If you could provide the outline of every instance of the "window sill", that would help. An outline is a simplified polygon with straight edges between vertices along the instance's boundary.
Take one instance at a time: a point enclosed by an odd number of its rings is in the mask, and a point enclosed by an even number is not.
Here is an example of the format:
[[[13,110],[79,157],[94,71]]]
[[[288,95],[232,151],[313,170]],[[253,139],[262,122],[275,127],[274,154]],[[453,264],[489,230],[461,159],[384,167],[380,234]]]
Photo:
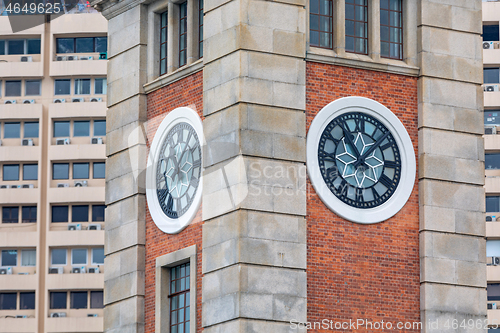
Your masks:
[[[191,64],[182,67],[173,72],[164,75],[148,83],[143,86],[146,94],[147,94],[161,88],[171,84],[182,79],[199,71],[203,69],[203,59],[200,59],[195,62]]]
[[[306,61],[318,62],[321,63],[339,65],[348,67],[364,69],[378,71],[411,76],[419,76],[419,68],[417,67],[411,66],[402,61],[392,59],[382,58],[378,61],[376,61],[369,56],[365,55],[350,53],[346,52],[344,56],[341,56],[332,50],[328,50],[319,48],[311,47],[306,54]]]

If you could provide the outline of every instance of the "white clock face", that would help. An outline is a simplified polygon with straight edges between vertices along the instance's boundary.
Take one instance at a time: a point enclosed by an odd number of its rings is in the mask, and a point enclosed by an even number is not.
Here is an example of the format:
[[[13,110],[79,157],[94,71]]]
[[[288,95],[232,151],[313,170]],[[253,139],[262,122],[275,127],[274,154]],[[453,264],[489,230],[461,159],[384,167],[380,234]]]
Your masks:
[[[146,180],[147,187],[146,194],[151,215],[156,225],[163,231],[167,233],[178,233],[190,223],[198,210],[201,202],[202,154],[202,146],[203,140],[201,120],[195,112],[188,108],[178,108],[169,113],[162,122],[156,133],[150,150]]]
[[[415,157],[412,144],[408,134],[399,119],[387,108],[375,101],[360,97],[346,97],[331,103],[321,110],[313,121],[309,130],[307,141],[307,156],[308,172],[312,183],[319,196],[328,207],[339,215],[354,222],[365,223],[381,222],[396,214],[406,203],[413,188],[415,179]]]

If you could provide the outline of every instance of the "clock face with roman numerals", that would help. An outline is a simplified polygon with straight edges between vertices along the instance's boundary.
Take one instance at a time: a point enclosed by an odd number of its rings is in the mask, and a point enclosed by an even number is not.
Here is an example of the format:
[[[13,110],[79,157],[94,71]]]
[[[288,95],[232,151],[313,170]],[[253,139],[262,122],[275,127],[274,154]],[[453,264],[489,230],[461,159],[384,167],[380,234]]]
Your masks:
[[[156,169],[157,198],[163,213],[170,218],[175,219],[181,217],[190,207],[197,192],[201,173],[201,149],[199,140],[196,132],[192,126],[184,121],[175,125],[166,135],[159,152]]]
[[[401,161],[399,148],[390,130],[374,117],[362,112],[348,112],[334,118],[326,127],[320,137],[318,148],[318,162],[322,177],[330,190],[336,197],[349,206],[362,209],[374,208],[383,204],[393,195],[399,183],[401,172]]]

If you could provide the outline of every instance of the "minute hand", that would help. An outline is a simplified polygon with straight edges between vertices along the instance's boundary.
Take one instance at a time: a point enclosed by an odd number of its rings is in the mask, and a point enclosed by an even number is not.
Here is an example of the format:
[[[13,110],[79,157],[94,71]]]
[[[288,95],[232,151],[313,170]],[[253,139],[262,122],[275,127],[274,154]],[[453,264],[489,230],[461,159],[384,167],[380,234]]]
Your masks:
[[[375,143],[375,144],[370,147],[354,164],[354,168],[356,168],[361,164],[365,162],[365,158],[371,154],[384,140],[390,133],[388,130],[381,138],[379,138]]]
[[[359,153],[351,138],[351,133],[346,130],[344,124],[340,124],[341,128],[342,129],[349,144],[353,150],[356,156],[357,160],[358,162],[359,160]]]

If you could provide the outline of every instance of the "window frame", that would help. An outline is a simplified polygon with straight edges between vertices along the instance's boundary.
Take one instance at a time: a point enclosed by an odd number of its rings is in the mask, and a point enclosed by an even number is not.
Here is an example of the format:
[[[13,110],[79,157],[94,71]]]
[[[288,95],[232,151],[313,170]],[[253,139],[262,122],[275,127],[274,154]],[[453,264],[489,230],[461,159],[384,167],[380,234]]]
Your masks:
[[[9,97],[21,97],[23,92],[22,91],[22,81],[24,80],[5,80],[4,85],[5,89],[4,93],[4,97],[8,98]],[[7,87],[9,83],[19,83],[19,94],[17,95],[7,94]]]
[[[36,223],[37,221],[37,214],[38,210],[36,205],[34,206],[22,206],[21,209],[21,223]],[[25,209],[29,209],[29,218],[24,218],[24,215]],[[32,215],[34,209],[34,217],[33,219]]]
[[[4,311],[7,310],[17,310],[18,298],[17,296],[18,292],[10,292],[6,291],[8,292],[1,292],[0,295],[0,310]],[[15,295],[15,304],[14,308],[4,308],[3,299],[2,295],[6,295],[4,294]]]
[[[105,256],[104,251],[104,247],[95,247],[91,248],[91,265],[104,265],[104,260]],[[98,263],[94,261],[94,250],[101,250],[102,248],[103,254],[103,261],[102,263]]]
[[[20,292],[19,293],[19,310],[35,310],[36,308],[36,292],[34,291],[22,291]],[[23,303],[23,296],[27,296],[29,295],[33,295],[33,307],[24,308],[22,307]]]
[[[0,252],[0,267],[17,267],[18,265],[18,255],[19,257],[18,250],[16,249],[2,249]],[[3,253],[6,251],[14,251],[16,252],[15,259],[16,262],[15,265],[6,265],[3,261]]]
[[[69,180],[70,178],[70,164],[69,162],[65,163],[66,162],[58,163],[53,162],[52,165],[52,180]],[[68,175],[67,178],[55,178],[55,169],[54,169],[56,165],[67,165],[67,170],[68,168],[67,175]]]
[[[49,294],[49,309],[52,310],[63,310],[68,308],[68,292],[66,291],[50,291]],[[53,307],[53,295],[56,295],[54,294],[58,294],[62,296],[62,294],[65,294],[64,302],[65,306],[63,307]]]
[[[380,29],[384,26],[388,27],[389,31],[389,40],[390,37],[391,29],[398,29],[399,32],[400,42],[395,42],[382,40],[382,33],[380,33],[380,39],[381,47],[380,45],[381,53],[380,51],[381,58],[400,60],[404,59],[403,51],[404,43],[404,35],[403,31],[404,23],[404,1],[400,0],[400,10],[394,10],[390,8],[391,0],[387,0],[389,9],[385,9],[379,8],[382,16],[382,10],[387,11],[388,13],[389,24],[387,25],[380,23],[381,28]],[[394,44],[399,45],[399,57],[394,57],[390,56],[391,52],[389,48],[389,56],[382,55],[382,43],[388,43],[390,48]],[[398,12],[400,16],[400,27],[391,25],[391,13]]]
[[[2,180],[5,181],[19,181],[20,179],[20,164],[3,164],[2,167]],[[17,179],[5,179],[5,167],[10,167],[12,166],[17,166]]]
[[[22,249],[21,252],[21,266],[24,267],[36,267],[36,252],[36,248],[34,249]],[[35,254],[35,263],[32,265],[26,265],[23,263],[24,259],[24,256],[25,252],[29,252],[34,252]]]
[[[30,180],[37,181],[38,179],[38,164],[32,163],[22,164],[23,181],[26,180]],[[32,166],[36,166],[36,173],[35,178],[27,178],[26,175],[27,171],[26,173],[25,167],[34,167]]]
[[[74,248],[72,249],[71,250],[71,266],[84,266],[88,265],[88,249],[86,248]],[[84,250],[85,252],[85,263],[74,263],[74,251],[81,251],[79,250]]]
[[[353,0],[353,3],[345,4],[345,6],[350,5],[354,6],[354,19],[347,19],[344,13],[345,20],[344,18],[345,24],[345,47],[346,53],[349,53],[365,55],[369,55],[370,49],[369,50],[370,28],[369,1],[367,0],[361,0],[366,3],[362,5],[356,4],[357,0]],[[356,26],[358,23],[363,24],[365,28],[364,27],[364,31],[365,37],[361,37],[356,35]],[[365,20],[361,21],[356,19],[356,12],[358,7],[364,8],[364,12]],[[347,35],[347,21],[352,21],[354,25],[354,35]],[[365,52],[357,51],[356,45],[358,40],[364,40],[365,44]],[[354,50],[347,50],[347,38],[349,37],[354,39]]]
[[[88,291],[73,290],[69,292],[70,302],[70,309],[77,309],[75,310],[84,309],[88,309],[89,307],[89,295]],[[73,303],[74,302],[73,295],[77,295],[77,294],[81,295],[85,294],[85,306],[83,307],[75,307]]]
[[[41,80],[24,80],[25,92],[25,96],[40,96],[41,94]],[[28,83],[33,83],[36,82],[38,83],[38,93],[34,94],[28,94]]]
[[[69,221],[69,205],[52,205],[51,208],[51,222],[49,223],[68,223]],[[67,212],[66,219],[66,221],[54,221],[54,208],[56,208],[57,207],[65,207]]]
[[[3,206],[2,209],[2,223],[11,224],[15,223],[19,223],[19,206]],[[8,210],[7,209],[11,210],[9,215],[11,216],[8,220],[9,220],[9,222],[5,222],[4,215],[4,210]],[[12,210],[17,209],[17,218],[15,222],[13,217],[12,219]]]
[[[66,79],[55,79],[54,82],[54,96],[70,96],[71,94],[71,84],[72,80],[70,79],[64,78]],[[60,82],[68,82],[68,93],[57,93],[57,83]]]
[[[64,248],[53,248],[51,249],[50,250],[50,266],[67,266],[68,262],[68,249]],[[65,257],[64,255],[65,260],[63,264],[54,264],[53,261],[53,251],[56,250],[65,251]]]

